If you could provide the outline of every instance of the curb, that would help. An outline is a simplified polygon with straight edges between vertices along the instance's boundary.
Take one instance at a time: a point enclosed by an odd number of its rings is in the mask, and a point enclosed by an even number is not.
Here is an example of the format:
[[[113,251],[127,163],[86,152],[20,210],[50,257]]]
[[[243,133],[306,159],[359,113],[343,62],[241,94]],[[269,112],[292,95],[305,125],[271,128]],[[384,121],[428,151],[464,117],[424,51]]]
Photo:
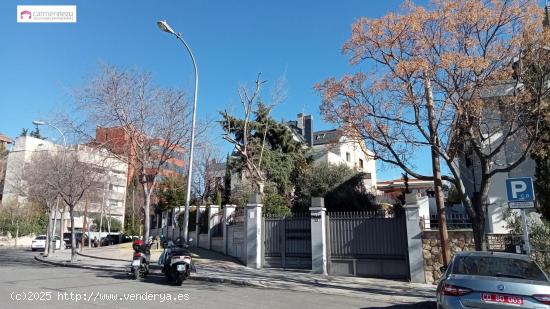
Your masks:
[[[117,261],[129,262],[127,263],[133,262],[130,260],[121,259],[111,258],[101,257],[85,254],[81,254],[83,253],[76,252],[76,254],[82,256],[90,258],[106,260]]]
[[[38,256],[34,256],[34,259],[39,262],[40,262],[57,266],[73,268],[77,268],[95,270],[107,271],[122,272],[127,272],[127,270],[120,268],[106,267],[92,266],[82,265],[72,264],[64,262],[56,262],[47,260]]]

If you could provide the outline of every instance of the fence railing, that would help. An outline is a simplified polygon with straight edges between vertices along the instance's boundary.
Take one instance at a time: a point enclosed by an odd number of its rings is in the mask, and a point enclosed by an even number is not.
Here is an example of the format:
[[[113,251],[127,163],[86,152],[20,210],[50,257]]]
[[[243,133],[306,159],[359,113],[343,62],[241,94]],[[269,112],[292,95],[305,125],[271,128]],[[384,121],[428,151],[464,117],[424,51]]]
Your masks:
[[[381,210],[369,211],[344,212],[332,212],[326,213],[330,218],[339,219],[358,219],[381,218],[393,218],[394,214],[386,210],[380,209]]]
[[[245,220],[245,208],[243,207],[238,207],[240,208],[236,208],[234,212],[227,218],[227,224],[230,225],[240,225],[244,224]]]
[[[370,258],[383,256],[387,257],[402,258],[407,255],[406,225],[404,220],[404,216],[399,216],[393,217],[392,214],[384,211],[364,211],[362,212],[334,212],[328,213],[329,221],[328,226],[330,255],[334,258]]]
[[[472,229],[472,225],[469,216],[462,214],[447,214],[446,217],[447,229],[449,230],[468,229]],[[420,217],[422,229],[427,230],[435,230],[439,228],[439,220],[437,215],[431,215],[430,218]]]
[[[211,234],[212,237],[223,237],[223,221],[224,215],[223,217],[223,212],[219,212],[213,215],[218,218],[215,220],[216,224],[212,227]]]

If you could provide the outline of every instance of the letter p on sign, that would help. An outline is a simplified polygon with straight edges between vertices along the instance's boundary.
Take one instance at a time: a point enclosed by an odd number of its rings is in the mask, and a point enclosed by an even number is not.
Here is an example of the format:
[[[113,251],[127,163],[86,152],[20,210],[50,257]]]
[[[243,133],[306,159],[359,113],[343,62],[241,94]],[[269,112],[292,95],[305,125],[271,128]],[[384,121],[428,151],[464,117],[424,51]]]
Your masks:
[[[513,202],[531,202],[534,200],[534,196],[532,180],[533,179],[525,177],[527,178],[510,178],[506,180],[506,185],[507,191],[508,201]]]

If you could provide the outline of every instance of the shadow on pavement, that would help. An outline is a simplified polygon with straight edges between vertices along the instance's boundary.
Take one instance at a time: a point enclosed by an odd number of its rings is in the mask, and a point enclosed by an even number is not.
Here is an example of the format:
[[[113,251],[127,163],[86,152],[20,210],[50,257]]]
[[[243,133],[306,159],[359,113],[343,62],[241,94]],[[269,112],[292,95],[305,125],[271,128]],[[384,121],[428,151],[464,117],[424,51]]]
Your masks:
[[[393,305],[385,307],[364,307],[360,309],[436,309],[436,302],[430,301],[424,301],[426,302],[422,302],[413,304],[401,304]]]
[[[158,272],[153,270],[142,280],[135,280],[130,277],[127,273],[110,273],[96,274],[96,277],[101,278],[109,278],[142,284],[146,286],[150,284],[160,285],[170,287],[180,287],[172,282],[170,282],[166,279],[164,274],[159,271]],[[206,287],[215,290],[219,287],[219,283],[205,282],[200,282],[201,288]],[[192,280],[187,280],[183,282],[181,287],[185,288],[186,284],[196,284],[199,282]]]

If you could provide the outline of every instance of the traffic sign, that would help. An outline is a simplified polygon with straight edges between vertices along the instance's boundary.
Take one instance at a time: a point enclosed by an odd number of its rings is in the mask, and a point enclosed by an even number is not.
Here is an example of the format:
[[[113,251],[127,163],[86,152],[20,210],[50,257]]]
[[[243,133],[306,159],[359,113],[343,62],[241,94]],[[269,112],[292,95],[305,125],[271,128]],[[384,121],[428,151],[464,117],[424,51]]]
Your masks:
[[[527,217],[525,209],[528,208],[533,208],[534,206],[535,195],[534,194],[532,178],[528,177],[521,178],[508,178],[506,181],[506,185],[507,193],[509,204],[509,208],[517,208],[521,209],[523,233],[524,244],[526,253],[529,255],[531,250],[530,247],[529,235],[528,230]]]
[[[522,178],[510,178],[506,180],[506,186],[508,199],[510,208],[534,208],[534,201],[535,197],[533,187],[532,178],[528,177],[524,177]]]

